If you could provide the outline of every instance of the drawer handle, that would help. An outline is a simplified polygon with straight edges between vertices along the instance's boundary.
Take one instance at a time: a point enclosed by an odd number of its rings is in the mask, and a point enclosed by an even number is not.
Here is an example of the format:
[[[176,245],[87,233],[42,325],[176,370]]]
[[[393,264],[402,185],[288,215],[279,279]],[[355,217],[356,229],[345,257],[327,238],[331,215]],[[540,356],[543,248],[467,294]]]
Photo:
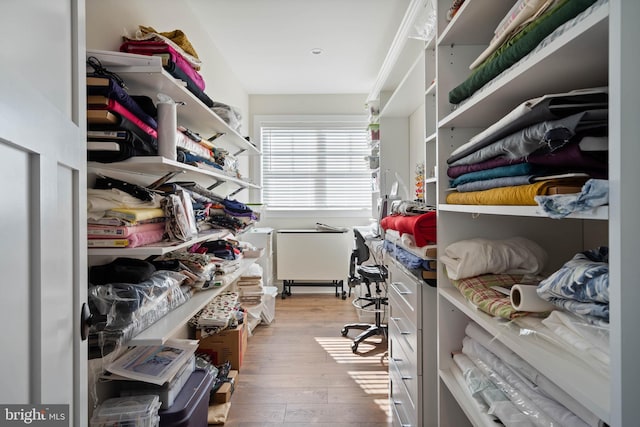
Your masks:
[[[404,380],[411,380],[414,378],[411,376],[401,376],[401,379]]]
[[[392,357],[392,360],[397,363],[400,362],[404,361],[403,360],[403,359]]]
[[[400,418],[400,414],[397,411],[396,405],[397,406],[401,406],[402,404],[402,402],[394,400],[392,400],[394,407],[393,405],[394,412],[396,416],[397,419],[400,419]],[[404,423],[400,420],[400,426],[403,427],[413,427],[412,424],[410,424]]]
[[[398,282],[393,282],[392,281],[391,286],[398,294],[403,295],[409,295],[413,293],[405,287],[402,283]],[[404,288],[404,290],[401,290],[398,285],[402,285]]]
[[[399,322],[398,322],[400,319],[401,318],[391,317],[390,318],[394,323],[400,332],[401,335],[409,335],[412,333],[409,331],[405,331],[401,330]]]

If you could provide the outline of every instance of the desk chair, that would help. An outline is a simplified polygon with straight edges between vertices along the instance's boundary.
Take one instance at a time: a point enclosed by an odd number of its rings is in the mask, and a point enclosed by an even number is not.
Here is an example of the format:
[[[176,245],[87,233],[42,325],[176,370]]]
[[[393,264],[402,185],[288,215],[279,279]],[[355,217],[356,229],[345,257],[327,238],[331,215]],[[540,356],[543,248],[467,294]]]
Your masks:
[[[388,305],[388,298],[383,293],[381,284],[384,284],[388,276],[388,270],[382,265],[363,265],[361,264],[370,258],[370,252],[360,231],[354,228],[355,242],[355,249],[352,251],[350,263],[349,290],[349,297],[351,293],[351,288],[361,283],[367,287],[367,294],[363,297],[356,298],[352,303],[356,308],[375,312],[375,324],[363,323],[345,324],[341,331],[342,336],[346,336],[351,328],[364,331],[354,338],[351,348],[356,354],[359,343],[372,336],[381,335],[386,341],[387,335],[387,325],[382,323],[382,307]],[[374,296],[371,292],[371,283],[375,284]]]

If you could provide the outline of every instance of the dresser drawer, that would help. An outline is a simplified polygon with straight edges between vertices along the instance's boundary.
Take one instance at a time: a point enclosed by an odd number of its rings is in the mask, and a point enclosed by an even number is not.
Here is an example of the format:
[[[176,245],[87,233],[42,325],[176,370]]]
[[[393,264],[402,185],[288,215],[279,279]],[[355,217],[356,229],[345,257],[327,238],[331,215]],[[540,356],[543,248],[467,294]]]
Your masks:
[[[407,302],[406,296],[408,296],[410,291],[411,286],[407,287],[403,282],[392,282],[390,285],[390,290],[388,294],[388,301],[390,309],[390,313],[395,312],[397,317],[404,317],[406,320],[417,328],[420,324],[419,320],[419,314],[416,306],[410,306]],[[410,290],[404,290],[408,288]],[[400,293],[404,291],[404,294]]]
[[[411,400],[407,390],[401,378],[400,374],[393,364],[393,362],[389,362],[389,369],[390,397],[390,404],[393,417],[393,426],[412,427],[419,427],[417,424],[417,408]]]
[[[394,302],[401,305],[406,312],[415,319],[413,323],[420,324],[420,310],[422,285],[416,278],[406,273],[403,268],[395,264],[393,259],[389,265],[389,269],[391,273],[391,277],[389,287],[389,296],[394,298]]]
[[[400,379],[407,390],[408,395],[414,405],[417,405],[419,401],[421,385],[421,371],[419,362],[420,358],[418,353],[414,352],[410,349],[403,345],[402,339],[393,339],[390,334],[389,371],[396,370]]]
[[[405,347],[409,348],[411,353],[416,353],[420,347],[419,348],[418,335],[418,327],[399,305],[394,305],[390,299],[389,317],[387,324],[388,323],[389,336],[401,341]]]

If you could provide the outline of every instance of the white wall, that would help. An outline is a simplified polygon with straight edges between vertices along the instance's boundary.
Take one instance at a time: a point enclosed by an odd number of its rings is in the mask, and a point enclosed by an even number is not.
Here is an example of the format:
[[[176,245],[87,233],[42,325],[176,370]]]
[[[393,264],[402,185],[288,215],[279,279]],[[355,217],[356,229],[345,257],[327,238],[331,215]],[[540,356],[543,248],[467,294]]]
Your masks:
[[[206,19],[193,13],[188,2],[167,0],[86,0],[87,20],[86,24],[87,42],[87,49],[118,51],[124,34],[133,36],[140,25],[153,27],[157,32],[166,32],[178,29],[184,32],[203,63],[199,72],[205,81],[205,92],[212,100],[225,103],[239,109],[242,114],[242,135],[249,135],[249,96],[220,52],[206,30],[206,25],[212,25]],[[244,156],[239,156],[239,169],[243,176],[249,177],[249,160]],[[217,190],[218,194],[225,195],[236,189],[235,185],[223,184]],[[245,190],[233,197],[240,201],[248,202],[250,194]]]
[[[417,109],[409,118],[409,179],[406,183],[409,193],[410,200],[416,197],[416,181],[415,181],[417,166],[418,162],[424,165],[425,161],[425,105],[421,104]]]
[[[216,47],[214,42],[205,30],[205,25],[196,14],[192,12],[188,2],[169,0],[86,0],[86,16],[87,49],[92,49],[118,51],[124,34],[134,35],[139,25],[150,26],[161,33],[179,29],[184,32],[193,46],[202,62],[200,73],[206,82],[205,92],[211,99],[239,108],[243,116],[243,134],[248,135],[249,98],[247,92],[236,78],[234,73]]]
[[[360,115],[366,116],[368,112],[365,106],[367,94],[347,94],[307,95],[302,94],[298,95],[249,95],[249,108],[251,112],[250,122],[252,133],[254,128],[253,117],[259,115]],[[334,216],[330,217],[315,216],[299,217],[289,215],[285,217],[276,217],[266,212],[259,225],[277,228],[314,228],[316,221],[331,225],[347,227],[369,225],[369,218],[359,218]],[[259,141],[259,135],[251,135],[253,141]]]
[[[367,94],[329,94],[327,95],[250,95],[249,103],[251,114],[250,122],[252,133],[254,129],[253,117],[257,115],[359,115],[367,116],[368,112],[365,106]],[[362,218],[334,216],[299,216],[291,215],[274,217],[267,212],[261,217],[260,226],[267,226],[276,229],[295,229],[314,228],[316,222],[342,227],[367,226],[371,224],[371,217]],[[332,287],[308,288],[299,288],[293,287],[292,293],[328,293],[334,291]],[[349,247],[349,252],[353,244],[353,234],[349,232],[349,237],[345,242]],[[277,264],[277,242],[276,244],[274,266]],[[259,135],[251,135],[254,141],[259,141]]]

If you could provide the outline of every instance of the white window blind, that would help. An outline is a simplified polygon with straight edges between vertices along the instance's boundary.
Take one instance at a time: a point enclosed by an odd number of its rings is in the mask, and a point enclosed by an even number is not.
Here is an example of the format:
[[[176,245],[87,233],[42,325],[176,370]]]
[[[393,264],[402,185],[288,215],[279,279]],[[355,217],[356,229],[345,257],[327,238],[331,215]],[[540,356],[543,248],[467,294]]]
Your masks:
[[[269,208],[293,210],[371,209],[371,175],[365,157],[370,154],[366,133],[366,122],[351,123],[329,122],[261,122],[261,141],[263,165],[262,174],[263,201]]]

